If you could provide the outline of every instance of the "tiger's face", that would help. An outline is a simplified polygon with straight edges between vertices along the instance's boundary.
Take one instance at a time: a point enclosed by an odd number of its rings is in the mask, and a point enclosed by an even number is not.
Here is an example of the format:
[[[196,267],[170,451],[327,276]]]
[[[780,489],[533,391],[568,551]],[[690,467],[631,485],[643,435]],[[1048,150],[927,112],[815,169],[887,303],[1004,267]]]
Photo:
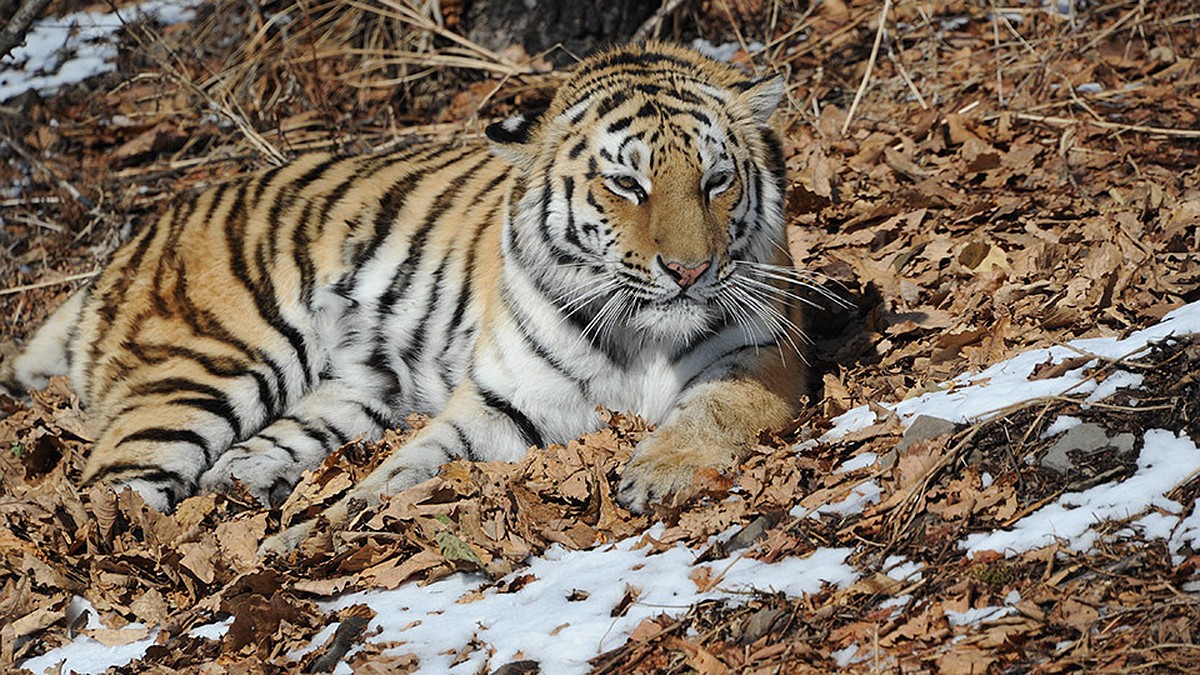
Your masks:
[[[723,324],[760,309],[765,301],[754,285],[764,283],[753,265],[786,262],[782,219],[783,173],[778,144],[767,122],[782,94],[782,80],[750,81],[737,71],[685,50],[652,45],[617,72],[597,78],[588,69],[576,73],[538,120],[515,119],[488,129],[500,152],[524,166],[521,200],[507,227],[506,254],[535,272],[566,313],[578,318],[587,334],[603,337],[627,329],[657,341],[686,345]],[[514,155],[514,140],[523,153]]]

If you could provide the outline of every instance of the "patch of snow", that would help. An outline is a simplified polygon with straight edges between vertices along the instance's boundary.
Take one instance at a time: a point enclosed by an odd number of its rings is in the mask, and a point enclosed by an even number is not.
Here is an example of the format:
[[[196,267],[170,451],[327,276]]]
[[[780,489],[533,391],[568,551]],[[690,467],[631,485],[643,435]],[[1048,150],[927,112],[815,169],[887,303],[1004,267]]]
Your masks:
[[[731,61],[742,48],[741,44],[737,42],[728,42],[717,45],[704,38],[698,38],[693,40],[691,45],[693,49],[710,58],[727,63]],[[747,53],[753,54],[763,50],[766,46],[756,40],[746,44]]]
[[[875,464],[877,460],[877,453],[866,452],[855,456],[848,460],[837,468],[834,472],[836,474],[846,473],[871,466]]]
[[[889,557],[884,561],[883,570],[888,577],[898,581],[919,581],[922,577],[921,571],[926,565],[917,561],[910,561],[903,557],[894,555]]]
[[[1200,333],[1200,301],[1181,307],[1167,314],[1161,322],[1121,339],[1108,337],[1075,340],[1066,345],[1028,351],[975,374],[965,374],[953,379],[947,389],[931,392],[893,404],[878,403],[896,412],[906,426],[918,415],[928,415],[959,423],[966,423],[986,418],[1013,405],[1034,399],[1069,394],[1092,394],[1099,388],[1095,380],[1084,377],[1084,371],[1095,364],[1094,360],[1058,377],[1035,380],[1028,379],[1038,366],[1047,362],[1054,364],[1085,354],[1111,359],[1129,358],[1145,352],[1151,343],[1164,340],[1176,334]],[[875,412],[865,405],[853,409],[832,420],[833,427],[820,438],[823,442],[835,441],[877,422]],[[1106,381],[1119,377],[1113,386],[1125,386],[1135,380],[1116,371]]]
[[[888,616],[888,621],[893,621],[905,615],[908,604],[912,601],[913,597],[910,593],[893,597],[882,601],[877,605],[878,609],[885,610],[891,610]]]
[[[1172,533],[1180,523],[1180,517],[1157,512],[1151,512],[1132,523],[1135,529],[1141,532],[1144,537],[1150,539],[1169,539]]]
[[[1097,523],[1132,518],[1152,508],[1178,513],[1182,508],[1164,496],[1200,469],[1200,450],[1188,436],[1157,429],[1145,433],[1136,473],[1124,481],[1099,485],[1082,492],[1067,493],[1014,524],[1010,529],[969,535],[959,544],[969,555],[984,551],[1000,552],[1009,557],[1063,540],[1074,550],[1084,551],[1092,547],[1099,535],[1091,527]]]
[[[4,101],[34,89],[43,93],[52,93],[63,86],[80,82],[94,76],[114,70],[118,51],[115,36],[125,23],[147,15],[154,15],[163,25],[187,22],[196,15],[194,9],[201,0],[150,0],[134,7],[122,9],[118,12],[81,11],[35,21],[26,36],[25,42],[0,59],[0,101]]]
[[[820,440],[824,442],[829,442],[837,440],[857,431],[864,429],[877,421],[875,412],[867,404],[850,410],[831,420],[833,427],[823,435]]]
[[[1143,374],[1125,371],[1116,371],[1103,380],[1085,400],[1089,403],[1094,403],[1106,399],[1121,389],[1135,389],[1140,388],[1144,380]]]
[[[1169,539],[1169,549],[1172,553],[1173,563],[1177,565],[1183,562],[1186,556],[1180,555],[1180,551],[1185,547],[1189,548],[1191,552],[1200,552],[1200,497],[1191,506],[1189,514],[1178,523],[1172,532]]]
[[[155,643],[159,630],[154,628],[144,639],[117,646],[108,646],[86,635],[78,635],[72,642],[20,663],[20,667],[36,673],[71,672],[87,675],[104,672],[110,668],[124,666],[144,655],[147,649]],[[76,596],[67,608],[67,619],[72,622],[84,612],[88,613],[85,630],[101,629],[106,628],[100,621],[94,607],[84,598]],[[131,630],[143,628],[143,624],[132,623],[125,627]]]
[[[811,510],[799,504],[789,510],[788,515],[794,518],[816,518],[823,514],[828,514],[845,516],[860,513],[865,507],[879,502],[882,490],[875,480],[867,480],[851,488],[849,494],[840,501],[823,504]]]
[[[213,640],[221,639],[228,631],[234,620],[232,616],[223,620],[195,627],[188,631],[189,637]]]
[[[836,650],[830,654],[839,667],[845,667],[862,661],[868,658],[866,654],[859,655],[860,647],[856,644],[852,644],[842,649]]]
[[[399,643],[392,653],[413,653],[421,660],[421,673],[471,673],[490,670],[518,658],[538,660],[544,673],[583,673],[589,669],[588,659],[624,643],[631,631],[644,619],[666,611],[681,611],[701,600],[720,597],[736,597],[753,589],[797,596],[816,592],[829,583],[843,588],[858,578],[858,574],[846,561],[851,549],[820,549],[805,558],[790,558],[771,564],[737,556],[708,564],[714,576],[721,576],[716,589],[700,591],[690,577],[696,553],[681,545],[652,556],[634,547],[639,539],[630,539],[599,549],[575,552],[553,547],[515,575],[532,575],[535,579],[513,593],[501,593],[492,588],[482,590],[485,584],[478,576],[460,574],[423,586],[411,582],[395,590],[350,594],[323,607],[331,611],[366,602],[378,612],[369,627],[373,641]],[[624,616],[611,617],[612,609],[622,600],[627,584],[642,590]],[[478,651],[461,663],[452,665],[455,652],[475,638],[495,652]]]
[[[977,625],[984,622],[997,620],[1014,614],[1015,610],[1011,607],[1006,606],[1002,607],[990,606],[979,608],[974,608],[961,612],[948,609],[943,610],[950,625],[954,626]]]
[[[1041,439],[1046,439],[1064,432],[1076,427],[1082,424],[1082,420],[1076,417],[1065,415],[1059,415],[1046,429],[1040,436]]]
[[[971,17],[961,16],[956,17],[951,17],[940,20],[939,25],[940,32],[951,31],[956,31],[968,25]]]

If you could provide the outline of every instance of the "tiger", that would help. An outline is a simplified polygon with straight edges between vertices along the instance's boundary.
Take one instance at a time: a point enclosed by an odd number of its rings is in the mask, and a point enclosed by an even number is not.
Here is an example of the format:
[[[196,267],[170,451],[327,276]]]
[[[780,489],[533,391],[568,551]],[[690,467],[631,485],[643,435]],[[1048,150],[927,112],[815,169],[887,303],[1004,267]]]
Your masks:
[[[679,45],[652,42],[610,48],[579,61],[543,110],[488,124],[483,139],[420,143],[382,153],[361,155],[314,154],[180,198],[123,244],[92,283],[71,297],[32,337],[22,354],[4,364],[4,380],[24,390],[43,386],[52,375],[68,374],[96,429],[80,482],[133,488],[153,508],[168,512],[189,495],[243,490],[266,505],[279,504],[332,451],[357,439],[376,439],[417,412],[430,420],[328,510],[329,520],[344,519],[353,500],[371,503],[429,478],[448,460],[517,461],[532,447],[563,443],[603,427],[603,409],[639,414],[654,429],[637,444],[616,485],[618,501],[636,513],[690,485],[700,469],[734,470],[762,430],[782,427],[796,415],[806,376],[799,286],[785,234],[786,169],[774,114],[786,92],[782,76],[755,77]]]

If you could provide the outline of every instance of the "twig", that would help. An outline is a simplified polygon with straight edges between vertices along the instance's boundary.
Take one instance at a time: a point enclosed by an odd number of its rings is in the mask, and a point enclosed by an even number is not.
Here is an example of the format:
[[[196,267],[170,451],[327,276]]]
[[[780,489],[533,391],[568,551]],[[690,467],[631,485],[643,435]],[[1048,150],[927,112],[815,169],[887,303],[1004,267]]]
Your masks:
[[[0,289],[0,296],[11,295],[41,288],[64,284],[93,277],[99,274],[101,270],[94,270],[89,272],[75,274],[53,280],[48,280],[20,286],[12,287],[5,289]]]
[[[33,22],[42,12],[49,3],[49,0],[25,0],[0,31],[0,57],[8,56],[9,52],[24,41],[29,29]]]
[[[841,129],[841,134],[846,135],[855,113],[868,85],[879,50],[885,30],[887,18],[891,8],[891,0],[885,0],[880,13],[879,24],[870,56],[863,77]]]
[[[999,20],[997,17],[996,7],[993,1],[992,6],[992,17],[993,39],[996,67],[996,86],[997,106],[1003,108],[1004,104],[1003,87],[1003,55],[1000,50]]]
[[[1092,119],[1086,122],[1102,128],[1128,132],[1163,135],[1184,138],[1191,138],[1200,139],[1200,130],[1176,129],[1140,125],[1124,124]],[[1012,117],[1025,121],[1039,122],[1059,126],[1072,126],[1082,124],[1079,120],[1055,116],[1047,116],[1024,113],[1014,113]]]
[[[181,56],[156,33],[148,30],[142,31],[135,30],[121,19],[130,34],[145,53],[151,55],[165,74],[204,100],[218,112],[230,120],[248,141],[276,167],[285,163],[286,159],[280,151],[266,141],[258,131],[248,122],[240,104],[225,95],[220,102],[207,90],[198,84],[180,67],[164,58],[157,55],[156,51],[150,48],[151,43],[159,45],[177,62],[182,62]],[[122,17],[117,13],[118,18]]]
[[[15,152],[37,169],[46,173],[62,189],[79,202],[90,212],[96,209],[95,204],[83,195],[69,182],[59,176],[45,164],[28,151],[21,143],[5,134],[0,134],[0,139],[10,146]]]
[[[638,28],[633,37],[634,41],[644,40],[653,37],[658,37],[660,33],[660,29],[664,18],[673,13],[682,5],[684,0],[663,0],[662,4],[659,9]]]
[[[354,1],[348,3],[352,6],[375,14],[400,20],[416,28],[441,37],[458,45],[468,52],[477,54],[485,60],[500,64],[511,74],[528,73],[531,69],[527,66],[521,66],[505,57],[439,25],[411,7],[397,0],[378,0],[386,9]]]
[[[895,64],[900,75],[915,97],[923,110],[930,110],[929,106],[907,71],[901,59],[896,56],[893,51],[889,47],[888,54],[889,59]]]

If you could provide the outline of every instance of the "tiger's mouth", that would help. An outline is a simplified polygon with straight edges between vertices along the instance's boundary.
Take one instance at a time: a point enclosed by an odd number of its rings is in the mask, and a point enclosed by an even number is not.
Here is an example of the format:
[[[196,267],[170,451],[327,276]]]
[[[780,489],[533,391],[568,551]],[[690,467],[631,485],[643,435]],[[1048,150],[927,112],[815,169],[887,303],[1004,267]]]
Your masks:
[[[712,331],[718,319],[719,311],[714,299],[702,298],[684,289],[669,296],[639,301],[637,310],[630,313],[627,323],[630,327],[656,339],[678,344],[687,344]]]

